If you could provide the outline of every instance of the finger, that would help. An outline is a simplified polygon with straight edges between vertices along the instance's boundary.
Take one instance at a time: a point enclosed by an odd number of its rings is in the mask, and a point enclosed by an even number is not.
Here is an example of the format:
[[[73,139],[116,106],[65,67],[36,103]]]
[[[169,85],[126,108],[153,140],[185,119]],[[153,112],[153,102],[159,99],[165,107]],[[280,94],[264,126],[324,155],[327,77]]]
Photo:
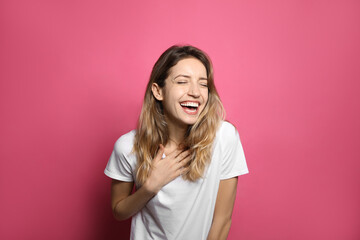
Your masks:
[[[185,175],[186,174],[190,171],[190,167],[183,167],[181,170],[181,175]]]
[[[187,148],[184,144],[180,143],[178,146],[178,149],[182,150],[182,151],[186,149]]]
[[[191,159],[191,155],[189,155],[180,161],[179,162],[180,167],[183,167],[187,165]]]
[[[190,168],[189,170],[189,167],[184,167],[180,169],[177,171],[177,176],[182,176],[189,172]]]
[[[175,149],[175,150],[171,152],[171,153],[167,155],[167,157],[171,157],[174,158],[178,156],[183,150],[179,149]]]
[[[154,159],[154,161],[160,161],[158,160],[162,159],[162,157],[164,153],[164,146],[161,144],[160,143],[158,151]]]
[[[177,160],[180,161],[184,159],[185,158],[190,155],[190,150],[187,150],[180,153],[180,154],[176,156]]]

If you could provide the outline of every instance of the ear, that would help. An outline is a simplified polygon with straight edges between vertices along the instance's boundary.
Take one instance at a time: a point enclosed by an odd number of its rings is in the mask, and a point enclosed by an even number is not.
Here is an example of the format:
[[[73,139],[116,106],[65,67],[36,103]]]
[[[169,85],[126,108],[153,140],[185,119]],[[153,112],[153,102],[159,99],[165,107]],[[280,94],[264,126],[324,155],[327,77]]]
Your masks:
[[[158,101],[162,101],[163,99],[163,94],[162,87],[161,89],[157,83],[153,83],[152,86],[152,91],[153,95]]]

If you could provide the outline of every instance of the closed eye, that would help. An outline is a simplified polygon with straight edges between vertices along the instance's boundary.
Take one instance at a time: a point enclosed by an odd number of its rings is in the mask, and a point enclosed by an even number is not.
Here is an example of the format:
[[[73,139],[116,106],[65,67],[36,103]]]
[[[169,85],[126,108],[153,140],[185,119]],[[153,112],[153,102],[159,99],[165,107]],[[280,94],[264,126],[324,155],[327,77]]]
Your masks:
[[[181,80],[176,82],[179,84],[186,84],[188,82],[184,80]]]
[[[200,85],[200,86],[204,87],[208,87],[208,85],[207,81],[203,81],[199,83]]]

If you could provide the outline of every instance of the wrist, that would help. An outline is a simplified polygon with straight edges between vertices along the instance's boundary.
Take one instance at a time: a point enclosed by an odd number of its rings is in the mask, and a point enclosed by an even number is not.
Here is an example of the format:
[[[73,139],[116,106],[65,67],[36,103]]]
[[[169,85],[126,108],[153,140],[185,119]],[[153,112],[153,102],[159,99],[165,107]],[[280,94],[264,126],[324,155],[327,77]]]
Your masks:
[[[147,179],[143,185],[142,188],[144,188],[144,190],[147,194],[152,195],[152,196],[157,194],[160,189],[156,189],[158,188],[154,187],[153,183],[152,185],[151,182]]]

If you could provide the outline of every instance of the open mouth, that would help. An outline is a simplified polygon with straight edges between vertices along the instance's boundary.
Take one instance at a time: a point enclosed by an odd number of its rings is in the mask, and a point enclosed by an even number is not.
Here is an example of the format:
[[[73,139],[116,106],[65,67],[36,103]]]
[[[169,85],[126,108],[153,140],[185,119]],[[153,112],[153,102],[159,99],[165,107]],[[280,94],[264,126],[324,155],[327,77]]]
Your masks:
[[[189,114],[196,114],[198,112],[199,106],[200,104],[197,102],[187,102],[189,101],[185,102],[180,103],[180,104],[185,112]]]

